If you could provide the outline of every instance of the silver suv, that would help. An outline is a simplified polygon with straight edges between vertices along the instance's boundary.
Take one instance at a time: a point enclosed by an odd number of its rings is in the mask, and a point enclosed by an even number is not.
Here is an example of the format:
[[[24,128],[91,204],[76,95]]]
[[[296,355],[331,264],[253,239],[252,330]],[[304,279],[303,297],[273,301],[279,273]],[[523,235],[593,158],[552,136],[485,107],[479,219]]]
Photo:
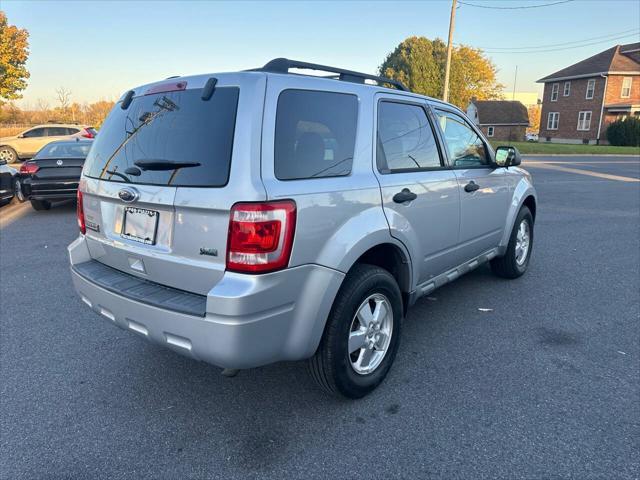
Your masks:
[[[352,398],[363,397],[386,377],[398,349],[404,313],[419,298],[486,262],[502,277],[515,278],[523,274],[530,262],[537,197],[529,174],[519,167],[519,153],[512,147],[492,148],[479,130],[455,106],[407,91],[400,82],[327,66],[277,59],[257,70],[174,78],[137,88],[124,94],[108,117],[86,160],[78,194],[78,219],[81,235],[69,247],[73,281],[84,303],[116,325],[180,353],[224,368],[226,374],[279,361],[309,359],[310,373],[325,390]],[[312,69],[331,73],[330,78],[290,73],[289,69]]]

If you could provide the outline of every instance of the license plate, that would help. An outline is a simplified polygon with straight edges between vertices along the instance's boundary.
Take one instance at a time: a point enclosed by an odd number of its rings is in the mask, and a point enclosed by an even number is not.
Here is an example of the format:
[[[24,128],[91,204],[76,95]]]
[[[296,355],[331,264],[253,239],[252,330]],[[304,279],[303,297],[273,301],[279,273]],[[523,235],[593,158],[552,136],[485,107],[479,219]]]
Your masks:
[[[156,234],[159,216],[159,212],[142,208],[132,207],[126,207],[124,213],[123,225],[121,235],[124,238],[149,245],[155,245]]]

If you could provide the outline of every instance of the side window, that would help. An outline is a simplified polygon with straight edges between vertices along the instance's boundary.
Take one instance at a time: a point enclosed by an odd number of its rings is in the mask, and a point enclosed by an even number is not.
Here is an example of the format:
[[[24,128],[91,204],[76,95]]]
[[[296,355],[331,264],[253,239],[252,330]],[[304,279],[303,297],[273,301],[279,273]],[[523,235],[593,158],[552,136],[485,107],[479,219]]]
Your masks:
[[[377,165],[379,170],[384,173],[421,168],[433,168],[442,166],[438,149],[433,130],[429,121],[425,109],[419,106],[385,101],[381,101],[378,108],[377,149]]]
[[[74,128],[65,128],[66,132],[65,135],[73,135],[79,132],[81,130]]]
[[[351,171],[353,160],[356,133],[358,101],[356,95],[327,92],[300,90],[285,90],[279,95],[276,118],[274,162],[275,177],[281,180],[329,177],[348,175]]]
[[[48,136],[62,136],[67,135],[67,129],[63,127],[49,127],[48,130]]]
[[[30,138],[41,137],[46,136],[46,128],[35,128],[24,133],[23,136],[26,138]]]
[[[490,161],[486,147],[483,141],[462,117],[454,113],[436,110],[439,119],[441,128],[444,134],[446,144],[450,160],[453,166],[458,167],[464,167],[490,165]]]

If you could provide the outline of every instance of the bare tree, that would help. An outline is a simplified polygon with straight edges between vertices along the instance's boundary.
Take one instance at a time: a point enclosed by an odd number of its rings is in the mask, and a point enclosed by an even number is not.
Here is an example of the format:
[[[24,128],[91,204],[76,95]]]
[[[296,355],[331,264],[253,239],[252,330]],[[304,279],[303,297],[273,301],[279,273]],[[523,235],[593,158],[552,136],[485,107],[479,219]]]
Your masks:
[[[42,98],[38,98],[36,106],[36,109],[39,111],[46,111],[50,109],[50,105],[49,104],[46,100]]]
[[[56,96],[62,110],[66,111],[70,104],[71,94],[72,92],[64,87],[60,86],[56,91]]]

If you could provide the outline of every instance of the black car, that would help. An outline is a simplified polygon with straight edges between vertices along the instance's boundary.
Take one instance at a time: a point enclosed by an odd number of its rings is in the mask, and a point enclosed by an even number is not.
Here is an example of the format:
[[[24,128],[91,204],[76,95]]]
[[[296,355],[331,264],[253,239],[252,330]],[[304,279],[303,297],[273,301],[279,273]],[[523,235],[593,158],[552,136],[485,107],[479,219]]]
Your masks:
[[[43,147],[30,161],[24,162],[21,166],[15,186],[15,194],[19,201],[30,200],[32,207],[36,210],[48,210],[51,206],[51,201],[76,198],[78,185],[84,163],[93,140],[72,140],[70,141],[58,141],[50,143]]]
[[[0,158],[0,206],[10,203],[14,195],[14,179],[17,173],[16,170],[8,166],[6,160]]]

